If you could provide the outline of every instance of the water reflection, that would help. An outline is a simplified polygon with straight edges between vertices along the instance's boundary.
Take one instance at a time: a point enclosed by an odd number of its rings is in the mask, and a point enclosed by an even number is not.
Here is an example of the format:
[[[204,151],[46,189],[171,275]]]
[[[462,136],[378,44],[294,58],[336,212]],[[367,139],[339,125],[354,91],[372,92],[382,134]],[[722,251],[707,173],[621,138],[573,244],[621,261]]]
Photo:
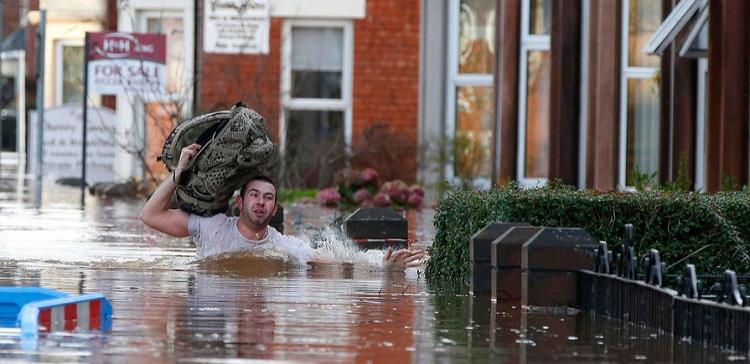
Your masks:
[[[548,362],[553,361],[574,362],[632,362],[636,361],[659,362],[730,362],[748,359],[743,353],[731,353],[704,347],[680,340],[662,332],[604,318],[569,308],[524,307],[518,302],[493,302],[489,296],[474,296],[462,293],[466,290],[462,287],[441,286],[430,289],[434,303],[435,344],[437,357],[486,362]]]
[[[740,356],[707,349],[655,332],[569,310],[528,309],[517,303],[493,303],[488,297],[468,295],[466,287],[428,285],[420,271],[411,269],[404,273],[386,273],[368,265],[335,264],[293,265],[247,255],[238,255],[217,261],[193,262],[194,247],[187,239],[173,239],[145,227],[135,219],[143,201],[101,200],[89,197],[85,210],[77,209],[77,190],[55,187],[60,200],[35,211],[26,199],[16,199],[10,190],[0,196],[0,285],[48,287],[75,294],[100,292],[109,298],[114,308],[113,329],[110,333],[73,333],[44,335],[31,342],[22,340],[17,333],[0,331],[0,359],[6,360],[36,361],[230,362],[233,358],[325,362],[445,362],[624,361],[729,361]],[[301,233],[306,227],[327,224],[335,217],[333,211],[307,205],[285,205],[289,217],[300,211],[302,225],[287,218],[286,232]],[[409,212],[410,236],[422,246],[430,245],[432,211]]]

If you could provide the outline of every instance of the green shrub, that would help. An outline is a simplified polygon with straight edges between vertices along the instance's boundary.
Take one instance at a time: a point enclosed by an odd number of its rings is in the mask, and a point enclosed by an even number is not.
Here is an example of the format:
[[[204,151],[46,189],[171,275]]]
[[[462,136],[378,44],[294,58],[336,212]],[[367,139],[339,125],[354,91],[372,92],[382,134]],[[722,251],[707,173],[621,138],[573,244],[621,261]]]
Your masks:
[[[317,189],[308,189],[286,188],[282,188],[279,193],[278,200],[283,203],[292,203],[302,198],[314,199],[318,191]]]
[[[750,193],[746,192],[721,192],[714,195],[712,199],[720,213],[726,220],[736,228],[741,239],[746,243],[750,242]]]
[[[445,194],[438,203],[435,219],[436,234],[426,272],[429,278],[465,279],[468,275],[469,265],[468,243],[471,236],[491,221],[527,222],[534,226],[579,227],[585,229],[596,239],[606,241],[613,250],[622,242],[624,224],[633,223],[636,252],[640,255],[652,248],[659,249],[662,258],[668,265],[682,259],[706,245],[711,245],[688,259],[695,265],[699,273],[719,272],[729,268],[742,272],[750,272],[750,260],[745,242],[750,238],[750,201],[747,193],[709,195],[692,193],[670,193],[657,191],[636,193],[604,193],[593,191],[578,191],[570,187],[555,186],[550,188],[523,189],[514,185],[486,191],[468,191],[454,190]],[[680,273],[681,264],[668,272],[668,274]]]

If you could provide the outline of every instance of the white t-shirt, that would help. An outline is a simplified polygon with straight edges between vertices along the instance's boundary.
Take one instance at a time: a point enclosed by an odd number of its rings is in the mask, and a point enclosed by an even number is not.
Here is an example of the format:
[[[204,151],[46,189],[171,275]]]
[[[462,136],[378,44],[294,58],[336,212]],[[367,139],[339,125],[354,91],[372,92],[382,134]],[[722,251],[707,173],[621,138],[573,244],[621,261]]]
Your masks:
[[[246,239],[239,231],[237,225],[238,217],[228,217],[223,214],[218,214],[211,217],[203,217],[191,214],[188,221],[188,230],[197,248],[196,256],[200,259],[231,252],[276,251],[285,255],[294,260],[298,264],[304,264],[311,260],[314,252],[310,244],[296,237],[281,234],[275,228],[268,226],[268,232],[264,238],[259,240]]]

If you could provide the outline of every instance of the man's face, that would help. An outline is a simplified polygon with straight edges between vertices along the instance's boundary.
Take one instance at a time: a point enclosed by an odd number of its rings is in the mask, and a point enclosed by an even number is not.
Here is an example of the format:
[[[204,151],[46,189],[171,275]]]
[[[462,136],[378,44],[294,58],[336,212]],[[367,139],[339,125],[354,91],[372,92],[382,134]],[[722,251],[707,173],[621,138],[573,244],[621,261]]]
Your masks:
[[[276,210],[276,190],[272,184],[261,180],[254,180],[248,183],[244,196],[238,196],[236,201],[240,212],[241,218],[255,227],[262,228],[268,225]]]

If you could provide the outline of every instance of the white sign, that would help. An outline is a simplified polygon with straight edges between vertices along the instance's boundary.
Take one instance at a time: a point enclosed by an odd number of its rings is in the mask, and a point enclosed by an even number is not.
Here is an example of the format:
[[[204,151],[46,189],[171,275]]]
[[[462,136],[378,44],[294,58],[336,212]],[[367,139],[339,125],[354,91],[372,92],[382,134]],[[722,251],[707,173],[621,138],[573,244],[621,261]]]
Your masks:
[[[269,15],[269,5],[268,0],[204,0],[204,51],[208,53],[239,54],[269,54],[269,30],[270,26]]]
[[[43,129],[43,173],[46,178],[80,178],[82,170],[81,166],[82,158],[82,106],[78,104],[71,104],[58,107],[45,109]],[[114,139],[116,115],[113,110],[106,108],[89,107],[88,112],[87,137],[87,162],[86,180],[89,185],[100,182],[113,182],[115,177],[114,170],[115,148]],[[38,160],[36,156],[36,146],[38,142],[37,127],[38,119],[36,111],[31,111],[29,121],[29,149],[30,173],[36,173]]]
[[[166,38],[164,34],[145,34],[112,32],[114,33],[88,33],[88,81],[90,93],[109,94],[138,94],[153,98],[166,94],[167,75],[166,62]]]

